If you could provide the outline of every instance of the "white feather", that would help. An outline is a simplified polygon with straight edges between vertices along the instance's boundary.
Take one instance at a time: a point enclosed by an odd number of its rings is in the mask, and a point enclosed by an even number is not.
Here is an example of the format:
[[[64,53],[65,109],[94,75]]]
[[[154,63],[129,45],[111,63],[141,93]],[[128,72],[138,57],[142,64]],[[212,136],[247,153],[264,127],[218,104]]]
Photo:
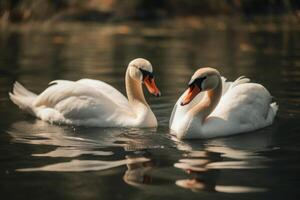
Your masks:
[[[16,82],[14,88],[13,93],[10,93],[10,99],[23,110],[45,121],[53,123],[78,125],[89,126],[107,127],[116,126],[129,126],[134,123],[134,114],[131,109],[126,98],[121,93],[111,86],[103,82],[89,79],[83,79],[76,82],[70,81],[59,80],[51,82],[49,87],[38,96],[25,89],[22,85]]]
[[[86,126],[111,127],[157,127],[157,122],[156,118],[145,100],[139,100],[144,98],[142,91],[141,82],[135,81],[136,77],[130,77],[129,73],[126,73],[126,82],[131,85],[125,88],[129,90],[131,101],[130,105],[126,97],[113,87],[101,81],[88,79],[82,79],[78,81],[56,80],[49,83],[49,87],[40,94],[37,95],[29,91],[16,81],[13,92],[9,94],[12,101],[23,110],[41,119],[52,123],[67,124]],[[141,74],[137,67],[153,72],[152,66],[150,62],[141,58],[132,60],[128,66],[127,71],[134,69]]]
[[[256,130],[272,124],[279,106],[275,103],[271,103],[272,97],[265,87],[259,84],[254,83],[250,83],[250,79],[243,77],[238,78],[235,82],[226,82],[226,79],[222,77],[222,81],[223,89],[221,98],[217,106],[212,113],[208,116],[202,125],[199,121],[187,119],[187,112],[194,106],[202,100],[204,94],[198,95],[186,106],[180,106],[180,103],[185,93],[180,97],[174,107],[171,117],[169,127],[178,136],[182,138],[207,138],[224,136]],[[185,130],[181,130],[182,126],[187,128]],[[188,131],[185,133],[180,133],[184,131]]]

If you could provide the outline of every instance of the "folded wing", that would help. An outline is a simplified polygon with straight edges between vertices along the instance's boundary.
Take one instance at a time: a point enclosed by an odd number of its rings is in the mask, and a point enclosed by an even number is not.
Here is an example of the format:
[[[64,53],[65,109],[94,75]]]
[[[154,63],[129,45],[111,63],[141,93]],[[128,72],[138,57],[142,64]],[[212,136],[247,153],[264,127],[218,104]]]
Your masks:
[[[70,81],[62,81],[60,80],[51,82],[52,85],[39,95],[34,101],[33,106],[37,108],[36,116],[44,120],[81,125],[86,125],[109,126],[110,124],[115,126],[122,122],[121,116],[126,116],[130,117],[132,114],[126,98],[121,93],[111,86],[103,82],[94,80],[83,79],[76,82]]]

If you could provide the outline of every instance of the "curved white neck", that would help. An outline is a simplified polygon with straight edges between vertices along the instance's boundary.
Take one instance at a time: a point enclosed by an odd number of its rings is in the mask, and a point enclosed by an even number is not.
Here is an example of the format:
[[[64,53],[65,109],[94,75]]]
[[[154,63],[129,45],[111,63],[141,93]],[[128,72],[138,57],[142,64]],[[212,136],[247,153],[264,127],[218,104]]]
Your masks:
[[[129,102],[131,106],[136,106],[134,105],[139,104],[141,103],[148,107],[150,107],[149,106],[146,101],[144,96],[142,88],[142,84],[139,82],[131,78],[129,74],[129,69],[127,69],[126,74],[125,83],[126,87],[126,91]]]
[[[126,86],[126,91],[130,106],[135,114],[135,117],[134,122],[135,126],[140,126],[138,125],[144,126],[156,124],[157,126],[157,122],[155,117],[148,104],[145,99],[142,88],[142,84],[138,81],[137,81],[130,77],[129,73],[129,69],[127,69],[126,74],[125,82]]]
[[[197,118],[201,120],[201,123],[203,123],[209,114],[211,114],[216,107],[222,95],[222,81],[220,76],[218,74],[218,84],[214,89],[210,90],[208,90],[203,98],[200,102],[190,109],[189,113],[193,116],[197,116]]]

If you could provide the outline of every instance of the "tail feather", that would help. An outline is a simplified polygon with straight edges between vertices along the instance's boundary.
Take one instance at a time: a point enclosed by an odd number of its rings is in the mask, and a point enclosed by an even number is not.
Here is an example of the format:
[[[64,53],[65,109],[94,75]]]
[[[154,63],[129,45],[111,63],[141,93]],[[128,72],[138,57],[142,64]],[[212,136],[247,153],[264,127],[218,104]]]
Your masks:
[[[33,102],[37,96],[36,94],[28,90],[18,82],[16,82],[14,83],[13,92],[8,94],[12,102],[16,104],[19,108],[30,113],[30,114],[34,115],[34,110],[33,105],[32,107]]]
[[[270,104],[270,107],[267,118],[266,117],[267,122],[269,125],[273,123],[275,117],[278,110],[278,104],[275,102],[274,102]]]
[[[272,104],[270,105],[274,114],[274,116],[275,116],[278,110],[278,106],[279,107],[277,103],[276,102],[272,102],[274,103],[270,103]]]
[[[36,94],[35,94],[28,90],[18,82],[16,82],[14,83],[13,94],[21,96],[35,96],[36,98]]]

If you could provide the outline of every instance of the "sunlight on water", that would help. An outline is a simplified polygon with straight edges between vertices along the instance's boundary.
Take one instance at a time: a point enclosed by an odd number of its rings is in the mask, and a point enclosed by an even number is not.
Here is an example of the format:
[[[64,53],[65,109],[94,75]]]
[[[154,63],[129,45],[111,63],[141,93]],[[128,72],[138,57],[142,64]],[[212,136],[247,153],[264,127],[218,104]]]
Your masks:
[[[262,168],[265,166],[258,165],[257,163],[252,163],[254,164],[244,161],[229,161],[225,162],[214,162],[207,165],[208,168],[213,169],[248,169],[255,168],[253,169]]]
[[[78,148],[70,147],[64,147],[62,148],[58,147],[58,148],[52,151],[47,153],[37,154],[32,154],[32,156],[47,157],[78,157],[78,156],[86,154],[86,155],[103,156],[109,156],[113,155],[113,152],[100,151],[84,150],[79,150]]]
[[[69,162],[58,163],[41,167],[35,168],[30,168],[18,169],[16,170],[22,172],[39,171],[45,171],[66,172],[75,172],[92,171],[96,171],[110,169],[116,167],[122,166],[123,165],[149,161],[148,160],[150,159],[144,158],[137,158],[133,159],[130,159],[114,161],[110,161],[90,160],[73,160]]]
[[[245,193],[260,192],[264,192],[267,190],[263,188],[248,187],[238,186],[225,186],[217,185],[215,188],[217,192],[232,193]]]
[[[222,157],[230,158],[235,159],[258,159],[263,157],[257,155],[256,153],[252,151],[242,150],[235,149],[223,146],[209,146],[207,149],[207,151],[218,153],[222,153]],[[263,159],[265,159],[264,157]]]
[[[244,186],[231,186],[217,185],[213,188],[210,188],[210,191],[211,190],[222,193],[249,193],[264,192],[267,190],[263,188],[250,187]],[[189,179],[185,180],[180,180],[176,181],[176,185],[177,185],[180,187],[192,190],[194,192],[200,192],[206,190],[207,190],[206,185],[202,183],[201,182],[201,181],[194,179]]]

